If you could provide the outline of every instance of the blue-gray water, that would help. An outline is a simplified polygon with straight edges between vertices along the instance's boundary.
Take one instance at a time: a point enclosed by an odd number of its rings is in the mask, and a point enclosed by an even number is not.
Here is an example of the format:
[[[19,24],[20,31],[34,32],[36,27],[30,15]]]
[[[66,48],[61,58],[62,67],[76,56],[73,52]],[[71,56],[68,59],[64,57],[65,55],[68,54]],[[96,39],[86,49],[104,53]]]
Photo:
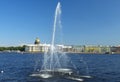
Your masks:
[[[69,80],[61,78],[57,78],[46,80],[42,80],[38,78],[35,78],[28,76],[34,72],[34,69],[39,68],[41,67],[41,63],[43,59],[43,54],[29,54],[11,53],[0,53],[0,71],[5,71],[2,73],[0,73],[0,82],[77,82],[75,81]],[[84,82],[120,82],[120,55],[87,55],[69,54],[68,55],[76,66],[78,71],[80,72],[80,74],[93,76],[92,77],[91,79],[84,79]]]

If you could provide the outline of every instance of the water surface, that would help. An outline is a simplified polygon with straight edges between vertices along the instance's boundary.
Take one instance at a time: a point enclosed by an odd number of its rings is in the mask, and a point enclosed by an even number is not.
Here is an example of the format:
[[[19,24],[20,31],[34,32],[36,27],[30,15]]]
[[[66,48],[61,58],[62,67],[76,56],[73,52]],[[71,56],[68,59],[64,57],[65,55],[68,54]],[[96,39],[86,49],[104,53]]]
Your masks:
[[[2,73],[0,73],[0,82],[77,82],[75,81],[69,80],[62,78],[55,78],[43,80],[39,78],[35,78],[28,76],[37,69],[41,67],[42,62],[43,58],[43,54],[30,54],[12,53],[0,53],[0,71],[5,71]],[[120,55],[95,55],[89,54],[91,55],[83,54],[85,55],[73,54],[66,54],[71,58],[73,65],[74,63],[73,67],[74,65],[76,69],[76,71],[79,71],[79,74],[84,75],[89,75],[93,77],[90,79],[85,79],[84,82],[120,82]]]

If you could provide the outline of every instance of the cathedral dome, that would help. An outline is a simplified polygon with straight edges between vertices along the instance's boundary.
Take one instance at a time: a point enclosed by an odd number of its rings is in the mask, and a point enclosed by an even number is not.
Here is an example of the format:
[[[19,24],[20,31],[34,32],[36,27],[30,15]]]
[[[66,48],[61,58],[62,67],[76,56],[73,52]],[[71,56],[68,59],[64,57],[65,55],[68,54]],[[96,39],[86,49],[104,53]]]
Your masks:
[[[35,44],[40,44],[40,39],[38,38],[37,37],[34,43]]]

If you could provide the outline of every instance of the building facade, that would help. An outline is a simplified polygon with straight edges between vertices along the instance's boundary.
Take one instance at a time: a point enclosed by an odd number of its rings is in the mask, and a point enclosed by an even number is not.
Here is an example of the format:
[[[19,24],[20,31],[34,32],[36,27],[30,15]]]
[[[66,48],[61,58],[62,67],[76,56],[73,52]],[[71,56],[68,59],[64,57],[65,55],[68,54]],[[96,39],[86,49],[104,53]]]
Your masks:
[[[42,44],[40,43],[40,39],[36,38],[36,39],[34,43],[35,44],[29,44],[25,46],[25,52],[39,52],[43,53],[46,52],[50,52],[51,48],[51,44]],[[56,45],[55,46],[55,51],[58,52],[71,52],[72,50],[72,46]]]
[[[50,44],[42,44],[40,43],[40,39],[38,38],[37,37],[34,43],[35,44],[29,44],[25,46],[25,52],[48,52],[50,49]]]
[[[76,45],[78,46],[70,45],[66,45],[68,46],[62,45],[56,45],[53,47],[55,47],[54,51],[59,52],[74,53],[99,53],[103,54],[108,53],[109,54],[113,52],[114,53],[120,53],[120,46],[115,47],[117,46],[110,47],[112,46],[105,46],[97,45],[99,46],[93,45],[86,45],[88,46],[84,45],[80,45],[82,46]],[[25,46],[25,52],[42,52],[42,53],[46,52],[50,52],[51,50],[51,44],[42,44],[40,43],[40,39],[38,38],[37,37],[34,43],[35,44],[29,44]]]

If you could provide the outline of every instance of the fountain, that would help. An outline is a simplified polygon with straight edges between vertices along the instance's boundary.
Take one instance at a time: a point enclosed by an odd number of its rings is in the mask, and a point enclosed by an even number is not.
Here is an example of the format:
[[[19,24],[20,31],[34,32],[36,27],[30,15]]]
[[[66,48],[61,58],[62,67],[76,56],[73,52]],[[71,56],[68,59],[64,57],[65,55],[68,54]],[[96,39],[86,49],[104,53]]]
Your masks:
[[[90,76],[81,76],[76,73],[75,70],[71,69],[73,65],[69,62],[71,62],[70,60],[65,53],[62,52],[62,47],[64,46],[60,45],[61,47],[61,49],[58,49],[58,45],[56,44],[55,43],[56,28],[61,28],[61,18],[60,20],[61,16],[60,18],[61,14],[61,6],[60,2],[58,2],[55,12],[55,16],[54,20],[53,31],[52,40],[51,44],[50,53],[46,52],[45,51],[43,63],[42,67],[40,71],[36,73],[34,73],[31,75],[29,76],[39,77],[43,79],[47,79],[55,77],[60,77],[73,80],[79,81],[83,81],[82,77],[83,78],[90,78]]]

